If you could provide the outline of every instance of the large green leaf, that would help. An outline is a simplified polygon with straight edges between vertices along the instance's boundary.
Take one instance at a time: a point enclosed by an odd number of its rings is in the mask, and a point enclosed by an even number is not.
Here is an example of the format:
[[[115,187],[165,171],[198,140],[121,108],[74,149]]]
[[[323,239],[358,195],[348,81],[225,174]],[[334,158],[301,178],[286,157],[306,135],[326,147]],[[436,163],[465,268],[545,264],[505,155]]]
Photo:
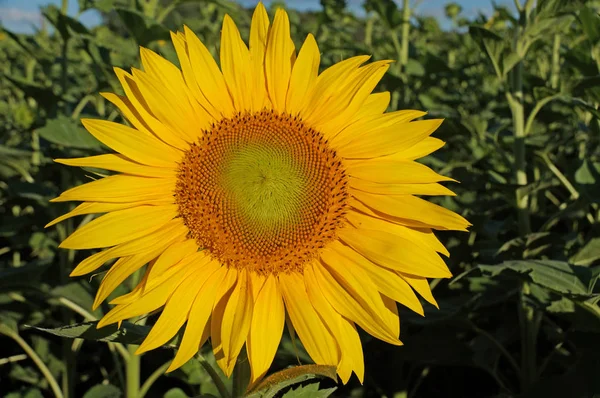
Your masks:
[[[534,283],[558,293],[575,296],[591,296],[595,281],[592,272],[588,268],[569,264],[565,262],[545,260],[523,260],[521,261],[507,261],[497,265],[478,265],[477,268],[485,275],[491,277],[495,277],[506,272],[512,272],[528,278]]]
[[[97,329],[97,321],[94,321],[58,327],[59,328],[43,328],[30,326],[29,328],[62,337],[69,338],[83,338],[81,339],[109,342],[117,342],[127,344],[140,344],[144,339],[151,329],[149,326],[137,325],[127,322],[123,322],[120,328],[115,324],[110,325]]]
[[[284,394],[282,398],[326,398],[333,394],[336,389],[336,387],[320,390],[319,389],[319,383],[313,383],[306,385],[297,387],[296,389],[291,389]]]
[[[290,386],[310,380],[319,377],[327,377],[337,382],[337,375],[335,366],[317,365],[304,365],[297,366],[280,371],[269,376],[251,390],[246,398],[274,398],[282,390]]]
[[[103,145],[81,126],[79,122],[62,115],[54,119],[49,120],[46,125],[38,130],[39,136],[53,143],[67,147],[81,148],[86,149],[95,149],[99,148]]]

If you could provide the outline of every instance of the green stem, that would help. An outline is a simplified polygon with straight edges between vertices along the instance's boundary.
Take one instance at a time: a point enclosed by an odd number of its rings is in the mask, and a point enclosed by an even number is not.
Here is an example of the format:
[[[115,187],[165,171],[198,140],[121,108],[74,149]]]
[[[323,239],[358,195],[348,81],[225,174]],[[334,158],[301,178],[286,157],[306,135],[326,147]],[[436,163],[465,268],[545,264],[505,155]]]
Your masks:
[[[139,398],[143,398],[148,392],[153,383],[160,377],[164,375],[166,370],[167,370],[171,363],[171,361],[168,361],[156,369],[145,381],[140,389],[139,394]]]
[[[551,86],[554,90],[558,89],[559,78],[560,66],[560,56],[561,34],[554,34],[553,45],[552,59],[551,70]]]
[[[129,345],[128,350],[129,356],[126,361],[126,398],[140,398],[140,381],[141,355],[136,355],[134,351],[138,350],[136,345]],[[142,274],[141,270],[136,270],[130,278],[130,290],[133,290],[139,281]]]
[[[208,361],[198,352],[197,358],[202,366],[206,370],[216,387],[220,394],[222,398],[231,398],[231,395],[224,384],[219,375]]]
[[[541,317],[541,313],[534,308],[528,298],[531,292],[529,282],[522,282],[518,306],[518,310],[521,335],[521,392],[523,393],[536,382],[538,376],[537,363],[537,339]]]
[[[400,57],[400,62],[401,66],[402,74],[404,78],[403,97],[403,105],[408,105],[409,95],[407,69],[409,49],[409,43],[410,21],[411,12],[410,7],[409,0],[403,0],[402,23],[402,39]]]
[[[26,341],[21,338],[18,333],[11,330],[7,327],[0,325],[0,334],[3,334],[12,339],[19,345],[32,360],[36,365],[39,369],[48,382],[51,389],[56,398],[65,398],[56,380],[53,376],[51,372],[34,350],[28,345]]]
[[[137,350],[137,346],[129,345],[128,348],[129,356],[126,362],[126,398],[138,398],[140,395],[140,363],[141,355],[135,355],[135,351]]]

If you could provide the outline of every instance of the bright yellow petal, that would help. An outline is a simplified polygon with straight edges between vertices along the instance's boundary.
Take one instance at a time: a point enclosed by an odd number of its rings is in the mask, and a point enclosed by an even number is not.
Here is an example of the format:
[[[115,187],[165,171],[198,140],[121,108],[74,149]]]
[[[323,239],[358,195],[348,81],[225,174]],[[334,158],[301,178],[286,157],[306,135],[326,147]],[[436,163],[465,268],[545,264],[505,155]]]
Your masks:
[[[76,208],[69,212],[55,219],[49,223],[44,226],[47,228],[69,218],[80,215],[99,213],[105,213],[109,212],[139,206],[144,204],[135,202],[125,203],[86,202],[79,204]]]
[[[251,82],[253,83],[252,96],[252,110],[258,111],[268,104],[269,101],[266,89],[265,72],[265,57],[269,28],[269,18],[266,10],[263,4],[259,2],[256,7],[253,14],[251,23],[249,41],[249,47],[251,63]]]
[[[141,176],[149,177],[176,178],[176,165],[173,163],[173,168],[153,167],[147,166],[131,161],[122,155],[114,154],[105,154],[81,158],[61,159],[54,159],[55,162],[71,166],[96,168],[114,171]]]
[[[451,178],[447,177],[438,174],[428,167],[422,164],[412,161],[392,161],[376,159],[365,161],[347,162],[346,171],[350,177],[383,184],[424,183],[433,183],[443,181],[455,181]]]
[[[210,328],[211,341],[214,355],[220,368],[225,372],[227,371],[228,359],[225,353],[224,345],[229,343],[229,341],[224,342],[222,338],[223,334],[222,325],[223,327],[223,317],[228,304],[233,292],[235,289],[239,270],[232,268],[228,268],[227,274],[218,288],[214,304],[211,320],[211,330]]]
[[[60,248],[73,249],[81,249],[102,248],[117,245],[122,243],[140,238],[162,227],[178,215],[177,206],[173,205],[168,205],[164,206],[143,206],[111,212],[92,221],[77,230],[64,240],[59,246]]]
[[[179,268],[171,277],[160,284],[153,289],[147,291],[137,300],[125,305],[118,305],[109,311],[99,322],[97,327],[100,328],[110,324],[141,315],[146,314],[163,306],[179,285],[191,275],[195,272],[195,268]]]
[[[119,68],[113,68],[124,90],[126,97],[122,97],[107,93],[101,94],[108,100],[118,107],[125,117],[137,128],[140,126],[147,127],[138,129],[143,133],[150,132],[164,142],[178,149],[185,150],[189,149],[189,144],[154,116],[140,90],[132,75]]]
[[[153,232],[150,232],[141,238],[129,241],[111,248],[94,254],[88,257],[84,260],[71,272],[70,276],[79,276],[87,274],[95,270],[110,259],[121,257],[129,256],[150,251],[155,247],[167,243],[171,243],[175,240],[183,239],[188,232],[187,228],[179,218],[168,222],[161,228]]]
[[[272,26],[269,32],[265,61],[265,73],[268,92],[274,109],[280,111],[285,111],[286,99],[292,68],[292,63],[295,56],[295,50],[292,42],[290,38],[290,27],[287,13],[282,9],[277,9]]]
[[[339,231],[337,236],[359,253],[377,264],[391,269],[424,277],[439,278],[446,278],[452,276],[446,265],[436,252],[427,246],[422,246],[411,240],[379,230],[346,228]]]
[[[363,134],[359,135],[347,144],[337,144],[338,151],[343,158],[365,159],[378,157],[392,154],[400,151],[407,147],[414,145],[427,137],[437,129],[443,120],[439,119],[433,119],[400,124],[383,127],[374,131],[370,135]]]
[[[176,354],[172,362],[166,372],[170,372],[180,367],[196,354],[208,337],[210,328],[209,320],[212,312],[218,288],[221,286],[227,273],[227,268],[222,266],[218,270],[209,277],[199,290],[192,305],[183,337]]]
[[[203,265],[202,267],[195,267],[194,263],[188,265],[192,268],[196,268],[195,273],[191,274],[189,278],[185,280],[177,287],[172,296],[168,299],[164,308],[158,320],[153,326],[150,332],[136,351],[138,355],[163,345],[175,335],[183,325],[187,319],[194,300],[202,286],[212,274],[218,270],[220,266],[217,262],[213,261]]]
[[[437,138],[433,137],[427,137],[422,141],[412,146],[391,155],[385,157],[385,159],[392,160],[413,160],[421,158],[430,154],[436,151],[444,146],[445,142]]]
[[[317,79],[320,62],[320,55],[317,43],[312,34],[309,34],[300,50],[298,57],[293,67],[290,79],[289,89],[287,93],[286,110],[290,114],[295,115],[306,106],[309,99],[308,93],[310,93]]]
[[[439,308],[438,304],[433,296],[430,286],[426,278],[421,277],[402,273],[398,273],[406,282],[410,284],[413,289],[422,297],[428,302],[433,305],[437,308]]]
[[[250,279],[246,270],[242,269],[238,274],[236,286],[229,299],[223,315],[221,329],[221,338],[225,360],[225,364],[224,373],[229,377],[232,372],[238,356],[246,340],[251,323],[253,309],[254,305],[250,283]]]
[[[354,191],[353,196],[367,206],[377,211],[390,216],[408,220],[414,220],[434,229],[443,230],[454,230],[465,231],[471,224],[461,216],[449,210],[420,198],[410,195],[377,195],[358,191]]]
[[[160,276],[164,274],[167,269],[189,257],[196,253],[198,254],[194,257],[198,266],[203,265],[203,262],[209,258],[205,251],[197,253],[198,247],[196,243],[193,239],[187,239],[183,241],[175,243],[161,253],[157,260],[148,272],[147,285],[151,286],[155,283],[154,280],[160,280]]]
[[[379,61],[360,68],[358,78],[355,85],[347,87],[346,91],[337,95],[336,100],[343,104],[341,112],[332,116],[327,120],[315,126],[322,131],[333,132],[337,132],[342,130],[352,121],[352,117],[363,107],[365,102],[375,87],[379,82],[388,69],[391,61]]]
[[[373,93],[368,96],[363,105],[356,113],[351,120],[349,124],[362,120],[383,114],[386,110],[388,108],[391,96],[389,91],[384,91],[386,92]]]
[[[350,194],[356,189],[360,191],[383,195],[427,195],[438,196],[442,195],[447,196],[456,196],[455,193],[442,185],[437,183],[403,183],[385,184],[368,181],[357,178],[350,178]]]
[[[268,370],[274,358],[282,336],[285,316],[285,311],[279,286],[275,277],[271,274],[266,280],[256,299],[252,319],[251,326],[247,342],[248,359],[249,359],[252,373],[251,384],[264,376]]]
[[[344,146],[358,138],[367,139],[375,134],[389,128],[406,124],[415,119],[426,115],[426,112],[414,110],[399,110],[392,112],[374,114],[361,118],[353,118],[354,122],[350,124],[331,139],[331,144],[337,147]],[[398,131],[397,129],[391,131]]]
[[[215,109],[220,110],[223,117],[231,117],[235,112],[232,100],[228,92],[224,77],[208,49],[204,45],[192,31],[186,26],[184,26],[185,36],[188,48],[190,62],[193,67],[192,69],[197,83],[202,92]]]
[[[173,168],[173,165],[180,161],[183,154],[182,152],[156,139],[141,134],[135,129],[120,124],[102,120],[92,119],[81,119],[82,123],[89,132],[97,139],[121,154],[139,163],[151,166]]]
[[[177,54],[185,82],[192,96],[202,108],[204,108],[211,117],[217,120],[221,119],[221,112],[214,107],[208,100],[198,85],[194,73],[194,68],[190,61],[189,52],[185,34],[181,32],[175,33],[170,31],[172,41]]]
[[[304,274],[306,290],[313,306],[323,321],[329,328],[340,347],[341,357],[337,370],[343,383],[346,384],[350,377],[352,370],[356,373],[362,384],[364,373],[364,361],[362,347],[359,336],[353,323],[340,315],[330,304],[321,290],[317,279],[312,269]]]
[[[378,230],[402,237],[409,240],[417,242],[419,245],[428,247],[449,257],[449,252],[437,238],[431,229],[423,229],[413,228],[401,225],[388,220],[369,216],[365,214],[354,211],[349,211],[346,216],[348,221],[357,228],[363,228],[367,229]]]
[[[173,203],[173,192],[175,188],[176,178],[153,178],[125,175],[112,175],[114,176],[105,177],[70,189],[64,192],[57,198],[50,200],[53,202],[76,201],[128,202],[143,202],[151,204],[162,204],[164,205]]]
[[[380,296],[379,292],[367,273],[330,249],[325,248],[321,253],[321,258],[325,266],[318,264],[313,264],[312,269],[319,283],[321,290],[333,307],[343,316],[353,321],[370,334],[379,339],[395,345],[403,344],[398,340],[398,335],[393,333],[392,325],[388,325],[384,317],[385,308]]]
[[[294,273],[289,274],[281,274],[278,276],[281,289],[287,311],[292,324],[306,350],[313,360],[318,364],[337,366],[339,362],[341,355],[337,342],[321,319],[312,305],[306,291],[302,275]]]
[[[410,285],[395,272],[377,265],[355,251],[349,247],[337,242],[331,242],[330,247],[346,259],[350,263],[360,267],[368,274],[379,291],[383,294],[399,302],[420,315],[424,315],[423,307]]]
[[[235,107],[238,112],[248,111],[252,109],[252,105],[253,85],[250,79],[251,63],[249,51],[241,37],[237,27],[229,15],[225,15],[223,22],[221,40],[221,50],[220,55],[222,72],[232,97]]]

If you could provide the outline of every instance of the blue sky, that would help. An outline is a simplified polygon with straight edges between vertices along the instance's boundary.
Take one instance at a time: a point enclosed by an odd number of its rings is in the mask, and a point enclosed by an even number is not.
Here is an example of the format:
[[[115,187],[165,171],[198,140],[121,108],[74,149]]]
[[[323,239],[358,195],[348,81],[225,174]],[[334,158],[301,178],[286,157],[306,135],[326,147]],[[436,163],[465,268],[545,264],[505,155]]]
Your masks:
[[[41,24],[42,18],[39,10],[40,6],[52,3],[60,6],[60,0],[0,0],[0,24],[11,31],[20,32],[31,32]],[[430,15],[440,18],[444,23],[444,5],[451,0],[411,0],[411,4],[416,5],[416,13]],[[453,0],[462,6],[464,15],[471,18],[481,12],[488,14],[492,8],[491,0]],[[286,0],[288,7],[301,10],[310,9],[320,9],[320,0]],[[92,26],[100,22],[99,15],[93,11],[86,11],[79,16],[80,21],[88,26]],[[78,0],[69,0],[68,14],[75,17],[78,12]],[[349,7],[360,11],[363,0],[347,0]],[[258,0],[237,0],[242,4],[249,7],[256,4]],[[496,0],[497,3],[510,5],[514,2],[507,0]],[[265,0],[265,4],[270,4],[271,0]]]

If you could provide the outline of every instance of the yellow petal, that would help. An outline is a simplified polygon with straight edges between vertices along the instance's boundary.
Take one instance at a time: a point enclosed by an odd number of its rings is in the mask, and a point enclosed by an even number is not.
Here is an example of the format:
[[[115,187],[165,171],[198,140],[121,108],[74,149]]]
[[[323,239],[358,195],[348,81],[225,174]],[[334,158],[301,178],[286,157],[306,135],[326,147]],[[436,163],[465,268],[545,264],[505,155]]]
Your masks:
[[[431,248],[419,245],[415,242],[383,231],[366,229],[346,228],[339,231],[337,236],[359,253],[370,260],[384,267],[403,272],[420,276],[438,278],[446,278],[452,276],[443,260]]]
[[[141,176],[150,177],[172,178],[176,177],[175,163],[172,168],[154,167],[147,166],[131,161],[122,155],[114,154],[104,154],[100,155],[81,158],[61,159],[54,159],[55,162],[71,166],[96,168],[114,171]]]
[[[167,269],[189,257],[196,253],[198,249],[196,242],[192,239],[187,239],[183,241],[175,243],[165,250],[161,252],[160,256],[148,272],[147,283],[149,285],[153,285],[153,281],[161,276]],[[200,252],[193,258],[199,261],[195,264],[202,265],[204,259],[208,257],[206,252]]]
[[[367,139],[383,129],[406,124],[415,119],[426,115],[426,112],[415,110],[399,110],[397,111],[370,115],[362,118],[354,118],[354,122],[342,130],[332,138],[331,143],[337,147],[345,145],[358,138]]]
[[[412,161],[392,161],[377,159],[353,162],[346,162],[346,169],[347,173],[350,177],[383,184],[424,183],[432,183],[442,181],[454,181],[452,178],[441,176],[425,165]]]
[[[392,325],[388,325],[384,318],[385,308],[380,296],[379,292],[367,273],[330,249],[325,248],[321,253],[321,259],[325,266],[314,264],[312,269],[319,283],[321,290],[331,304],[340,314],[356,323],[368,333],[379,339],[395,345],[402,345],[397,336],[393,332]]]
[[[177,209],[177,205],[166,205],[164,206],[143,206],[111,212],[94,220],[80,228],[64,240],[59,246],[60,248],[73,249],[85,249],[109,247],[140,238],[153,232],[162,227],[178,215]]]
[[[338,95],[336,99],[342,104],[341,112],[334,115],[316,126],[323,131],[334,132],[340,131],[348,125],[352,121],[352,117],[363,107],[366,100],[388,69],[391,61],[379,61],[360,68],[356,84],[347,88],[343,94]]]
[[[69,212],[55,219],[49,223],[45,225],[45,229],[57,223],[69,218],[80,215],[99,213],[105,213],[118,210],[139,206],[144,204],[143,202],[141,203],[136,202],[122,203],[87,202],[79,204],[76,208]]]
[[[229,343],[228,341],[224,342],[222,338],[223,334],[222,326],[223,324],[223,318],[225,310],[234,290],[238,276],[238,270],[233,268],[228,268],[227,274],[223,280],[217,291],[214,303],[211,319],[211,327],[210,332],[213,351],[218,365],[225,373],[228,368],[228,359],[225,354],[224,345]]]
[[[374,93],[370,94],[366,100],[363,105],[356,113],[351,120],[351,123],[357,121],[362,120],[383,114],[388,108],[391,96],[389,90],[384,92]]]
[[[188,46],[187,44],[185,35],[181,32],[176,33],[170,32],[172,41],[177,54],[185,82],[193,98],[199,103],[202,108],[204,108],[211,117],[217,120],[221,118],[221,112],[212,105],[205,96],[198,85],[194,73],[194,69],[190,61]]]
[[[118,305],[109,311],[99,322],[97,327],[100,328],[110,324],[141,315],[146,314],[163,306],[179,285],[191,275],[196,270],[192,268],[181,268],[168,279],[153,289],[146,292],[137,300],[125,305]]]
[[[346,216],[348,221],[357,228],[362,228],[382,231],[405,238],[406,239],[417,242],[419,245],[428,247],[449,257],[449,252],[437,238],[431,229],[421,229],[404,226],[385,219],[378,218],[354,211],[349,211]]]
[[[153,178],[125,175],[112,175],[114,176],[105,177],[70,189],[64,192],[57,198],[50,200],[53,202],[76,201],[128,202],[136,202],[159,203],[164,205],[173,203],[173,192],[175,188],[176,178]]]
[[[222,266],[218,270],[209,277],[199,290],[192,305],[183,337],[176,354],[172,362],[166,372],[170,372],[180,367],[196,354],[208,337],[210,328],[209,322],[218,289],[222,284],[227,273],[227,268]]]
[[[301,341],[311,358],[318,364],[337,366],[341,356],[340,350],[336,340],[321,319],[312,305],[306,291],[305,284],[301,275],[294,273],[278,275],[279,281],[286,308],[291,322]]]
[[[427,137],[422,141],[412,146],[391,155],[385,157],[385,159],[394,160],[414,160],[428,155],[436,151],[445,145],[445,142],[437,138],[433,137]]]
[[[158,120],[152,112],[146,100],[143,96],[137,84],[132,75],[119,68],[113,68],[124,90],[126,97],[122,97],[105,93],[101,95],[118,107],[125,117],[137,128],[138,124],[147,126],[148,130],[164,142],[178,149],[185,150],[189,147],[188,143],[168,127]],[[139,118],[139,123],[135,124],[130,117],[134,120]],[[143,128],[138,131],[146,132]]]
[[[194,142],[200,135],[202,130],[210,127],[210,120],[205,111],[199,111],[200,107],[191,107],[189,98],[182,98],[165,88],[161,82],[155,79],[147,73],[137,69],[133,68],[132,74],[138,87],[150,109],[157,119],[167,126],[180,137],[188,142]]]
[[[278,111],[285,111],[285,104],[292,68],[292,60],[295,55],[295,50],[290,38],[290,27],[287,13],[282,9],[277,9],[272,26],[269,32],[265,61],[265,73],[268,92],[274,109]]]
[[[337,108],[328,107],[329,101],[339,95],[358,73],[358,67],[369,59],[369,56],[356,56],[334,64],[319,75],[312,89],[307,94],[307,99],[300,111],[300,115],[304,120],[312,125],[322,119],[324,115],[322,110],[328,110],[327,115],[334,114],[341,110]]]
[[[349,247],[338,242],[332,242],[329,247],[345,258],[350,263],[360,267],[368,274],[373,282],[381,293],[404,305],[413,311],[424,316],[424,310],[419,300],[409,284],[395,272],[391,270],[377,265],[355,251]]]
[[[302,109],[307,106],[307,102],[309,99],[308,93],[310,93],[317,79],[320,62],[320,55],[317,43],[312,34],[308,34],[307,38],[301,48],[296,61],[293,67],[290,79],[289,89],[287,93],[286,109],[289,114],[296,115]]]
[[[165,243],[171,244],[175,240],[183,239],[189,231],[179,217],[168,222],[160,229],[149,233],[141,238],[129,241],[106,250],[96,253],[82,261],[71,273],[70,276],[79,276],[84,275],[95,270],[107,261],[114,258],[129,256],[150,251],[155,247],[159,246]]]
[[[191,307],[195,298],[202,287],[209,277],[221,267],[217,262],[213,261],[200,267],[195,267],[194,262],[188,266],[198,269],[178,286],[171,297],[167,300],[166,304],[158,320],[153,326],[150,332],[136,351],[137,355],[156,348],[164,344],[172,338],[179,330],[188,318]]]
[[[248,336],[247,345],[248,357],[252,371],[251,384],[263,377],[268,370],[274,358],[282,336],[285,316],[285,311],[279,286],[277,281],[272,274],[266,280],[255,301],[250,331]]]
[[[442,185],[437,183],[391,183],[393,184],[378,183],[364,180],[357,178],[350,178],[350,194],[356,189],[360,191],[383,195],[429,195],[436,196],[440,195],[451,196],[456,196],[455,193]]]
[[[223,22],[221,40],[221,50],[220,55],[222,72],[232,97],[235,107],[238,112],[248,111],[252,109],[252,84],[249,73],[251,69],[250,54],[246,45],[243,41],[235,24],[229,15],[225,15]]]
[[[410,284],[412,288],[428,302],[433,305],[437,308],[439,308],[438,304],[433,296],[430,286],[426,278],[421,277],[402,273],[398,273],[406,282]]]
[[[198,38],[187,26],[184,26],[185,36],[188,48],[190,62],[193,67],[192,69],[197,83],[203,94],[214,107],[216,109],[220,110],[223,117],[228,117],[234,114],[234,107],[223,76],[211,54],[201,41]]]
[[[357,159],[372,158],[388,155],[398,152],[423,140],[435,131],[444,120],[438,119],[431,119],[382,127],[372,132],[372,134],[361,134],[347,144],[338,144],[338,150],[341,156],[345,158],[353,158]]]
[[[428,226],[434,229],[443,230],[454,230],[465,231],[471,224],[461,216],[449,210],[412,195],[377,195],[358,191],[354,191],[353,196],[367,206],[377,211],[391,216],[409,220],[415,220]]]
[[[89,132],[97,139],[116,151],[133,160],[140,163],[151,166],[172,168],[181,158],[184,153],[156,139],[140,134],[137,130],[120,124],[102,120],[92,119],[81,119],[82,123]]]
[[[331,331],[339,346],[340,346],[341,356],[337,371],[344,384],[348,381],[352,371],[356,373],[362,384],[364,373],[364,361],[362,347],[359,336],[353,323],[340,315],[330,304],[321,290],[318,281],[313,272],[310,270],[304,274],[306,290],[309,298],[313,306],[323,321]]]
[[[228,301],[223,315],[221,329],[221,338],[226,365],[224,371],[226,376],[230,376],[239,354],[246,340],[250,328],[254,304],[252,294],[252,289],[250,285],[250,279],[246,270],[242,269],[238,274],[236,286]]]
[[[264,71],[265,57],[269,28],[269,18],[266,10],[263,4],[259,2],[256,7],[253,14],[251,23],[249,41],[249,47],[251,63],[251,72],[252,76],[251,81],[253,83],[252,96],[252,111],[258,111],[268,104],[268,98],[266,90],[265,72]]]

